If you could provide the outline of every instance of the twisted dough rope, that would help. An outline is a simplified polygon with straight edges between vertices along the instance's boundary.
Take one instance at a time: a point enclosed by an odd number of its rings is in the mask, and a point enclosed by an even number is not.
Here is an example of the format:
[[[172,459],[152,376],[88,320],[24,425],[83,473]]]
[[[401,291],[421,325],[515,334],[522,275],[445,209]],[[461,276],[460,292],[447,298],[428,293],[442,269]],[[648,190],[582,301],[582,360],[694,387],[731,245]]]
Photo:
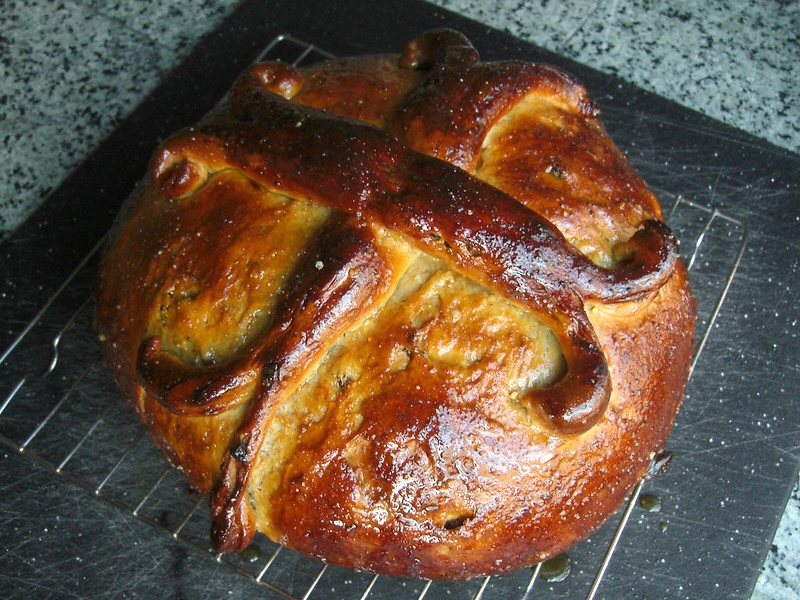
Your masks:
[[[330,344],[391,292],[384,270],[393,268],[392,252],[376,238],[374,224],[401,235],[408,242],[516,304],[536,312],[558,338],[567,364],[566,376],[550,388],[529,390],[520,402],[544,417],[558,434],[576,434],[588,430],[604,413],[612,389],[608,367],[584,308],[584,301],[618,302],[640,298],[659,288],[670,276],[678,260],[677,243],[668,228],[660,221],[648,220],[626,244],[630,259],[617,269],[600,268],[572,246],[548,220],[510,196],[470,175],[487,132],[500,116],[532,90],[543,87],[555,91],[581,113],[593,117],[595,109],[576,82],[551,67],[516,62],[481,63],[469,42],[456,32],[436,30],[411,42],[399,61],[402,68],[427,70],[428,76],[418,90],[409,97],[386,132],[372,126],[288,101],[303,87],[301,73],[282,63],[257,64],[235,87],[226,107],[195,129],[178,134],[164,145],[152,164],[152,173],[162,192],[175,199],[191,194],[215,172],[234,167],[266,189],[334,209],[334,216],[310,256],[322,258],[325,269],[315,273],[311,259],[297,270],[298,283],[279,308],[273,325],[242,358],[216,367],[193,369],[162,350],[159,337],[145,340],[140,349],[138,368],[143,387],[178,414],[216,414],[243,400],[233,392],[245,382],[258,385],[249,410],[222,465],[222,481],[212,501],[215,547],[222,552],[246,548],[255,533],[255,516],[245,494],[268,424],[277,407],[322,357]]]

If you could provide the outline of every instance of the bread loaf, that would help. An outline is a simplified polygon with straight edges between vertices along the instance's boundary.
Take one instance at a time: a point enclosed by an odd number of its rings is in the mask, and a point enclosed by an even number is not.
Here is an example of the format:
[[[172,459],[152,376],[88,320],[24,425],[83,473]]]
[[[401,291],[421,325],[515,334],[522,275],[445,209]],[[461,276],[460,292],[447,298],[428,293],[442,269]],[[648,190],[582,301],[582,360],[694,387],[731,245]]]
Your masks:
[[[462,34],[437,29],[412,40],[401,54],[343,58],[300,69],[274,61],[255,65],[239,78],[226,100],[201,122],[173,136],[156,151],[148,172],[114,226],[100,269],[96,321],[103,352],[121,389],[170,461],[184,472],[191,486],[211,496],[214,547],[220,551],[242,551],[258,530],[282,544],[336,565],[395,575],[451,579],[505,572],[542,561],[584,539],[616,511],[667,439],[686,384],[696,312],[675,238],[663,222],[659,203],[605,132],[582,84],[554,67],[517,61],[483,62]]]

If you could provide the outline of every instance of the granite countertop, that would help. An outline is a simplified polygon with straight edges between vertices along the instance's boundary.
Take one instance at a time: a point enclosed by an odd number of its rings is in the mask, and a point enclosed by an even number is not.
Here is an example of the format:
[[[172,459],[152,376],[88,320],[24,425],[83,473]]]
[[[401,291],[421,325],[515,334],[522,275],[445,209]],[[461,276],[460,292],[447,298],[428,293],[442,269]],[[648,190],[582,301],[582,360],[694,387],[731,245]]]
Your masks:
[[[9,234],[58,186],[192,48],[206,32],[212,30],[236,5],[238,0],[151,0],[133,3],[92,0],[63,0],[55,4],[44,0],[12,0],[4,4],[0,27],[0,193],[0,240]],[[580,0],[523,2],[515,0],[432,0],[439,5],[623,79],[794,152],[800,152],[800,5],[790,0],[708,0],[699,5],[689,0],[668,0],[664,2]],[[755,591],[754,598],[795,598],[800,586],[800,492],[796,486]]]

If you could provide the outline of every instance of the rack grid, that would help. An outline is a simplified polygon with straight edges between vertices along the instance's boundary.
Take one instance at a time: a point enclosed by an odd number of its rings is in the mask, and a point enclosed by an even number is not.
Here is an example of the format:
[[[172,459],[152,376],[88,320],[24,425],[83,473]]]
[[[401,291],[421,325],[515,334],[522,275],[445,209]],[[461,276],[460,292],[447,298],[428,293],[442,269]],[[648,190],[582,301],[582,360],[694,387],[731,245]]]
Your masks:
[[[53,476],[66,478],[99,501],[111,504],[196,551],[205,554],[279,596],[292,599],[327,598],[335,588],[337,596],[363,600],[368,598],[429,599],[442,597],[479,599],[506,598],[558,597],[558,584],[544,576],[542,565],[504,576],[453,582],[393,579],[329,566],[287,550],[259,534],[252,546],[239,555],[217,554],[211,550],[209,539],[210,524],[208,499],[191,491],[178,470],[172,468],[149,438],[144,427],[121,399],[102,360],[91,326],[93,310],[92,292],[101,239],[0,357],[0,444],[44,466]],[[697,341],[692,370],[704,349],[747,246],[747,225],[721,212],[665,190],[656,190],[664,205],[672,203],[665,216],[680,240],[699,307]],[[643,480],[632,492],[625,506],[603,528],[604,547],[586,578],[586,598],[595,598],[647,480]],[[272,39],[256,60],[277,59],[300,65],[333,55],[287,34]]]

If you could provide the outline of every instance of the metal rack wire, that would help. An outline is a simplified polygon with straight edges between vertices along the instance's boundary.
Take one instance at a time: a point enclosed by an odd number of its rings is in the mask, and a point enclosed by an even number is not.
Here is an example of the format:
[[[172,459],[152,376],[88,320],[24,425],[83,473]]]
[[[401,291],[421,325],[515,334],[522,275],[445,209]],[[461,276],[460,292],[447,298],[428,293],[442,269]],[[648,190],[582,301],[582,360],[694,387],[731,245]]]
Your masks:
[[[200,552],[283,597],[297,600],[325,596],[336,587],[338,597],[416,599],[445,597],[484,600],[492,598],[527,599],[546,586],[557,586],[544,580],[541,565],[506,576],[458,582],[399,580],[331,567],[296,554],[259,535],[249,550],[239,555],[214,555],[208,542],[209,520],[208,500],[190,491],[181,474],[169,466],[131,410],[121,401],[100,356],[91,330],[92,306],[91,293],[99,248],[98,243],[0,358],[0,444],[42,465],[54,476],[66,478],[100,501],[110,503],[194,550]],[[700,308],[697,346],[693,367],[708,339],[747,245],[747,226],[717,210],[661,190],[661,201],[674,200],[666,216],[681,241]],[[638,484],[624,509],[609,522],[610,534],[600,560],[590,575],[586,598],[594,598],[626,528],[644,483]],[[289,36],[279,36],[269,43],[258,59],[280,59],[296,64],[332,56],[318,48]]]

